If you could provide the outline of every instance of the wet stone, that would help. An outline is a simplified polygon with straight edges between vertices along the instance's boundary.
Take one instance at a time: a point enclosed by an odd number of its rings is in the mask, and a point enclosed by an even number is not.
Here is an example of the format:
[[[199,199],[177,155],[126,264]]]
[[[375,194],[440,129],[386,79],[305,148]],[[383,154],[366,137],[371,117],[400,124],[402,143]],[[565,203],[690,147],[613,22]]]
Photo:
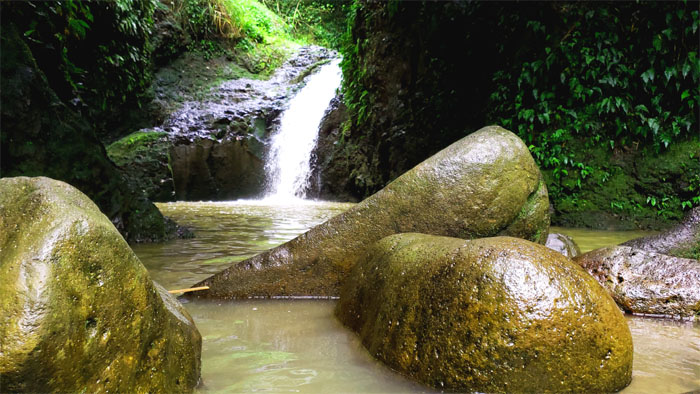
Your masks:
[[[161,287],[151,280],[147,271],[109,220],[90,199],[68,184],[43,177],[35,178],[0,178],[0,329],[0,392],[192,392],[200,378],[201,337],[187,311]]]
[[[689,211],[681,222],[670,229],[659,234],[639,238],[623,243],[622,245],[651,252],[660,253],[673,256],[687,258],[700,259],[700,207],[695,207]]]
[[[171,174],[173,181],[167,185],[176,192],[169,198],[156,198],[156,201],[183,200],[225,200],[260,196],[265,184],[264,157],[268,137],[277,127],[280,115],[286,107],[290,97],[305,85],[304,77],[316,70],[318,63],[339,56],[336,52],[317,46],[309,46],[301,48],[268,79],[264,80],[243,78],[225,80],[210,89],[201,100],[187,100],[166,116],[164,122],[150,131],[166,134],[165,140],[159,143],[158,150],[169,152],[169,161],[164,161],[157,157],[134,158],[124,157],[118,165],[126,175],[135,179],[134,183],[148,184],[146,188],[155,190],[151,198],[173,193],[163,191],[157,182],[153,182],[141,173],[136,165],[154,168],[156,172]],[[263,129],[257,130],[256,119],[262,119]],[[242,142],[231,145],[232,140]],[[259,140],[263,140],[262,147]]]
[[[581,254],[580,249],[573,239],[566,235],[558,233],[550,233],[545,244],[549,248],[556,251],[569,258],[573,258]]]
[[[498,126],[490,126],[481,129],[449,146],[404,174],[381,190],[345,212],[280,246],[241,262],[198,284],[210,286],[210,290],[196,293],[195,297],[234,298],[288,296],[338,296],[340,286],[351,268],[363,257],[369,245],[388,235],[405,232],[418,232],[469,239],[499,235],[515,236],[541,243],[545,242],[549,226],[547,190],[539,170],[524,143],[514,134]]]
[[[623,315],[603,288],[589,275],[569,259],[541,245],[511,237],[485,238],[471,241],[422,234],[409,233],[387,236],[370,248],[365,259],[355,266],[342,290],[335,312],[340,321],[358,334],[371,355],[412,379],[440,390],[463,392],[617,392],[631,382],[633,350],[631,334]]]
[[[638,249],[628,246],[613,246],[595,250],[577,257],[574,261],[585,269],[605,287],[620,307],[629,313],[665,316],[693,320],[700,316],[700,261],[693,259],[686,259]]]

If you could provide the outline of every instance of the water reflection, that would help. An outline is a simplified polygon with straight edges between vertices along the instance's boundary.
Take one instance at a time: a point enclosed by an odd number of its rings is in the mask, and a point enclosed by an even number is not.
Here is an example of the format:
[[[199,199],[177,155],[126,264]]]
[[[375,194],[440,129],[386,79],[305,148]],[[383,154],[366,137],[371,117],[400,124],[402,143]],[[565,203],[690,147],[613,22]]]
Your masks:
[[[430,390],[407,381],[371,358],[354,334],[343,327],[332,315],[334,301],[255,300],[230,302],[196,301],[185,305],[192,315],[203,337],[202,375],[205,385],[203,392],[262,392],[351,393],[395,393],[426,392]],[[164,214],[185,225],[193,227],[198,238],[187,240],[178,240],[158,245],[135,245],[134,249],[153,277],[167,288],[186,287],[220,270],[234,261],[240,260],[293,238],[307,229],[349,208],[351,204],[314,203],[298,206],[271,206],[253,202],[179,203],[157,204]],[[623,393],[683,393],[700,389],[700,323],[684,323],[670,320],[628,317],[635,348],[633,382]],[[648,233],[644,232],[617,232],[554,228],[551,232],[560,232],[574,237],[583,251],[618,243]]]
[[[174,218],[178,223],[193,228],[196,238],[174,240],[161,244],[133,244],[133,249],[155,278],[167,288],[182,288],[187,287],[220,271],[232,263],[242,260],[292,239],[309,228],[326,220],[348,209],[352,204],[321,202],[312,202],[302,205],[265,205],[252,201],[236,201],[232,202],[182,202],[157,204],[163,215]]]

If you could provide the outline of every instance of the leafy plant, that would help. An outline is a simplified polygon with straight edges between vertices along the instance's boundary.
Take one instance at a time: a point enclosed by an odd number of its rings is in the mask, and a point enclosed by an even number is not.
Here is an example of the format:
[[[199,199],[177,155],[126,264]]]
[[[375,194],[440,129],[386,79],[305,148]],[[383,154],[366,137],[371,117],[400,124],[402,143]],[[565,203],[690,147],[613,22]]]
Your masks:
[[[534,156],[542,167],[554,169],[554,181],[559,185],[564,177],[573,178],[577,186],[599,165],[587,159],[585,152],[597,146],[605,146],[612,151],[637,150],[640,146],[652,146],[658,152],[697,133],[700,77],[697,38],[700,21],[697,8],[690,3],[662,3],[642,6],[634,3],[622,3],[611,7],[565,4],[559,6],[560,24],[547,17],[522,21],[529,32],[531,41],[540,44],[533,48],[532,55],[514,69],[497,71],[493,78],[496,88],[491,97],[494,118],[500,123],[518,133],[530,146]],[[574,144],[573,140],[586,140],[582,150]],[[658,207],[664,201],[651,199],[652,206]]]

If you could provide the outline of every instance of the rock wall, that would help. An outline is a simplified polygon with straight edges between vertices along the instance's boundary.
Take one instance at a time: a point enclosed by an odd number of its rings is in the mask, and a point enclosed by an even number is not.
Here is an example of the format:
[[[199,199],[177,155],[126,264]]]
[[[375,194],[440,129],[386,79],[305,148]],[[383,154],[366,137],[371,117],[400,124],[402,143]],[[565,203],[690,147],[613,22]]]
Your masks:
[[[157,201],[184,200],[225,200],[256,197],[263,195],[266,178],[264,164],[270,135],[276,131],[282,114],[290,98],[304,86],[307,77],[337,54],[325,48],[314,46],[301,47],[268,80],[231,74],[215,82],[211,88],[199,87],[200,91],[194,94],[190,76],[182,76],[178,70],[167,67],[156,74],[156,89],[163,112],[162,122],[157,128],[145,129],[116,141],[107,147],[108,154],[126,174],[132,183],[140,185],[149,193],[149,197]],[[207,67],[184,56],[173,64],[185,68],[190,64]],[[185,102],[177,102],[184,97],[189,97]],[[230,63],[223,68],[234,68]]]
[[[110,219],[128,241],[156,241],[173,237],[175,233],[175,224],[166,221],[158,210],[140,190],[131,188],[113,163],[108,159],[104,148],[98,140],[93,129],[81,116],[66,106],[50,87],[43,73],[38,67],[28,47],[20,37],[14,25],[3,16],[1,45],[2,55],[2,97],[0,147],[1,152],[0,175],[4,177],[21,175],[32,176],[42,175],[65,181],[76,187],[91,198]]]

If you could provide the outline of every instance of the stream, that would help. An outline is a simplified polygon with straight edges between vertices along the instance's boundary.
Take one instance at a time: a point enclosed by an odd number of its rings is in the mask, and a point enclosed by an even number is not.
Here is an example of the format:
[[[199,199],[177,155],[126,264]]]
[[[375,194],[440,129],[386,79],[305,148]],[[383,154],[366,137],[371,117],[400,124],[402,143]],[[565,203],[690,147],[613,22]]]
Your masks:
[[[201,393],[264,392],[379,393],[432,392],[427,388],[411,382],[372,359],[355,334],[341,325],[333,316],[334,300],[251,300],[247,301],[193,301],[185,304],[203,337]],[[157,204],[163,214],[193,229],[197,237],[192,239],[180,239],[161,244],[137,244],[132,247],[154,279],[168,289],[187,287],[221,270],[233,262],[239,261],[287,241],[316,225],[349,208],[352,204],[313,202],[290,205],[264,203],[257,201],[233,201],[229,202],[182,202]],[[634,362],[633,381],[622,393],[685,393],[700,389],[700,322],[694,323],[628,316],[628,321],[634,341]],[[560,228],[553,227],[551,231],[570,235],[576,240],[583,252],[607,245],[616,244],[648,233],[642,232],[613,232]]]

